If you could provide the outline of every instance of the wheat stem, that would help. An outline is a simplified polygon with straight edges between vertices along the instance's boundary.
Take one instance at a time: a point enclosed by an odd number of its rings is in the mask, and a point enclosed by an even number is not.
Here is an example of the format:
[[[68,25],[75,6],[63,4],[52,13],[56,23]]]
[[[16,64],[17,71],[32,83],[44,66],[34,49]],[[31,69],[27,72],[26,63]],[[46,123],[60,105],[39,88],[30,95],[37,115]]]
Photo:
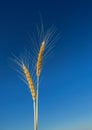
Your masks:
[[[38,130],[38,96],[39,84],[39,77],[37,77],[37,82],[36,95],[36,99],[32,101],[34,101],[34,130]]]
[[[43,56],[44,54],[45,44],[44,46],[45,42],[46,41],[43,41],[38,54],[37,66],[36,71],[37,78],[37,82],[36,95],[36,130],[38,130],[38,98],[39,100],[38,96],[39,84],[39,79],[42,67]]]
[[[37,77],[37,84],[36,97],[36,130],[38,130],[38,98],[39,100],[38,96],[39,84],[39,77]]]
[[[37,99],[33,100],[34,108],[34,130],[36,130],[36,100]]]

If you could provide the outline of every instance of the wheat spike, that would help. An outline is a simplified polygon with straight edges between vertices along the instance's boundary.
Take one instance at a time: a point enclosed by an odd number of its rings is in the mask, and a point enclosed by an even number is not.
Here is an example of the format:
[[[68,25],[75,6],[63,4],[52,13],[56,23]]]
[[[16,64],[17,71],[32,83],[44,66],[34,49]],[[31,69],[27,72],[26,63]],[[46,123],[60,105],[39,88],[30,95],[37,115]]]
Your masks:
[[[25,65],[23,63],[22,68],[28,83],[32,96],[33,100],[37,99],[36,98],[36,94],[34,85],[30,74],[29,71]]]
[[[37,66],[37,70],[36,71],[37,77],[39,77],[41,72],[42,64],[43,56],[45,47],[44,43],[46,42],[43,41],[38,54]]]

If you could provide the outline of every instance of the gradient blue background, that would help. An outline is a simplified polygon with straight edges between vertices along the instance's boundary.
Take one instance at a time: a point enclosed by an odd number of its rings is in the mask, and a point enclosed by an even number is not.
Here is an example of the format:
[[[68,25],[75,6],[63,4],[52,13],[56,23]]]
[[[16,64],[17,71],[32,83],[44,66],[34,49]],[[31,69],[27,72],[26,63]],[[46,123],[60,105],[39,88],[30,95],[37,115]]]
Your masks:
[[[28,88],[17,76],[16,72],[12,70],[10,66],[12,66],[10,62],[9,57],[11,57],[11,51],[18,56],[22,53],[28,42],[28,32],[31,33],[36,23],[40,23],[39,11],[42,15],[44,25],[49,27],[50,25],[54,24],[58,29],[61,33],[61,38],[56,44],[54,55],[54,58],[49,59],[46,65],[42,74],[43,79],[41,83],[39,98],[39,130],[92,130],[92,4],[91,0],[62,0],[60,1],[56,0],[52,1],[46,0],[47,1],[25,0],[8,1],[2,0],[4,1],[0,1],[0,130],[33,130],[33,107],[31,95]]]

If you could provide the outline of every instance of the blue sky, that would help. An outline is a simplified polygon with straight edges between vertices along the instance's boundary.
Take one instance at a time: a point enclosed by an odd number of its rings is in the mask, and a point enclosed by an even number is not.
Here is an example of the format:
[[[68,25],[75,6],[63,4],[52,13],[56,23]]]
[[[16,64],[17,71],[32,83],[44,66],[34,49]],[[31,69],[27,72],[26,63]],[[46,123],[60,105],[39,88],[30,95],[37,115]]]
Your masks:
[[[16,67],[9,59],[12,55],[12,51],[15,55],[20,56],[20,54],[24,52],[24,48],[30,46],[30,52],[31,50],[31,42],[29,42],[28,33],[32,34],[35,25],[40,23],[40,17],[39,13],[41,13],[45,29],[48,29],[51,25],[55,25],[61,33],[60,40],[57,41],[54,50],[54,56],[47,59],[47,62],[43,69],[42,74],[42,80],[40,85],[39,94],[39,130],[92,130],[92,4],[91,0],[74,0],[48,1],[35,1],[28,0],[24,1],[19,0],[13,1],[7,1],[3,0],[5,1],[0,1],[0,74],[1,72],[0,81],[0,130],[33,130],[33,104],[30,92],[28,88],[18,77],[16,72],[12,68]]]

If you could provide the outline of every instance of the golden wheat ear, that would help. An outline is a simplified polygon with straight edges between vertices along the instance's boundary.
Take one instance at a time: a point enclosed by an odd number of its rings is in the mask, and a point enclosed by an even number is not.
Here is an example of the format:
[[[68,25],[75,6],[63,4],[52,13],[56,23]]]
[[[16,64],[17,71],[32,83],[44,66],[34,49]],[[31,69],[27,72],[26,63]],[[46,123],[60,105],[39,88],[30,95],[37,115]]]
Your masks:
[[[28,69],[27,68],[23,63],[22,68],[24,73],[29,86],[32,96],[33,100],[37,99],[36,98],[36,93],[33,81]]]
[[[37,66],[36,73],[37,77],[39,77],[41,72],[42,64],[43,57],[45,48],[45,41],[43,41],[40,48],[38,55]]]

